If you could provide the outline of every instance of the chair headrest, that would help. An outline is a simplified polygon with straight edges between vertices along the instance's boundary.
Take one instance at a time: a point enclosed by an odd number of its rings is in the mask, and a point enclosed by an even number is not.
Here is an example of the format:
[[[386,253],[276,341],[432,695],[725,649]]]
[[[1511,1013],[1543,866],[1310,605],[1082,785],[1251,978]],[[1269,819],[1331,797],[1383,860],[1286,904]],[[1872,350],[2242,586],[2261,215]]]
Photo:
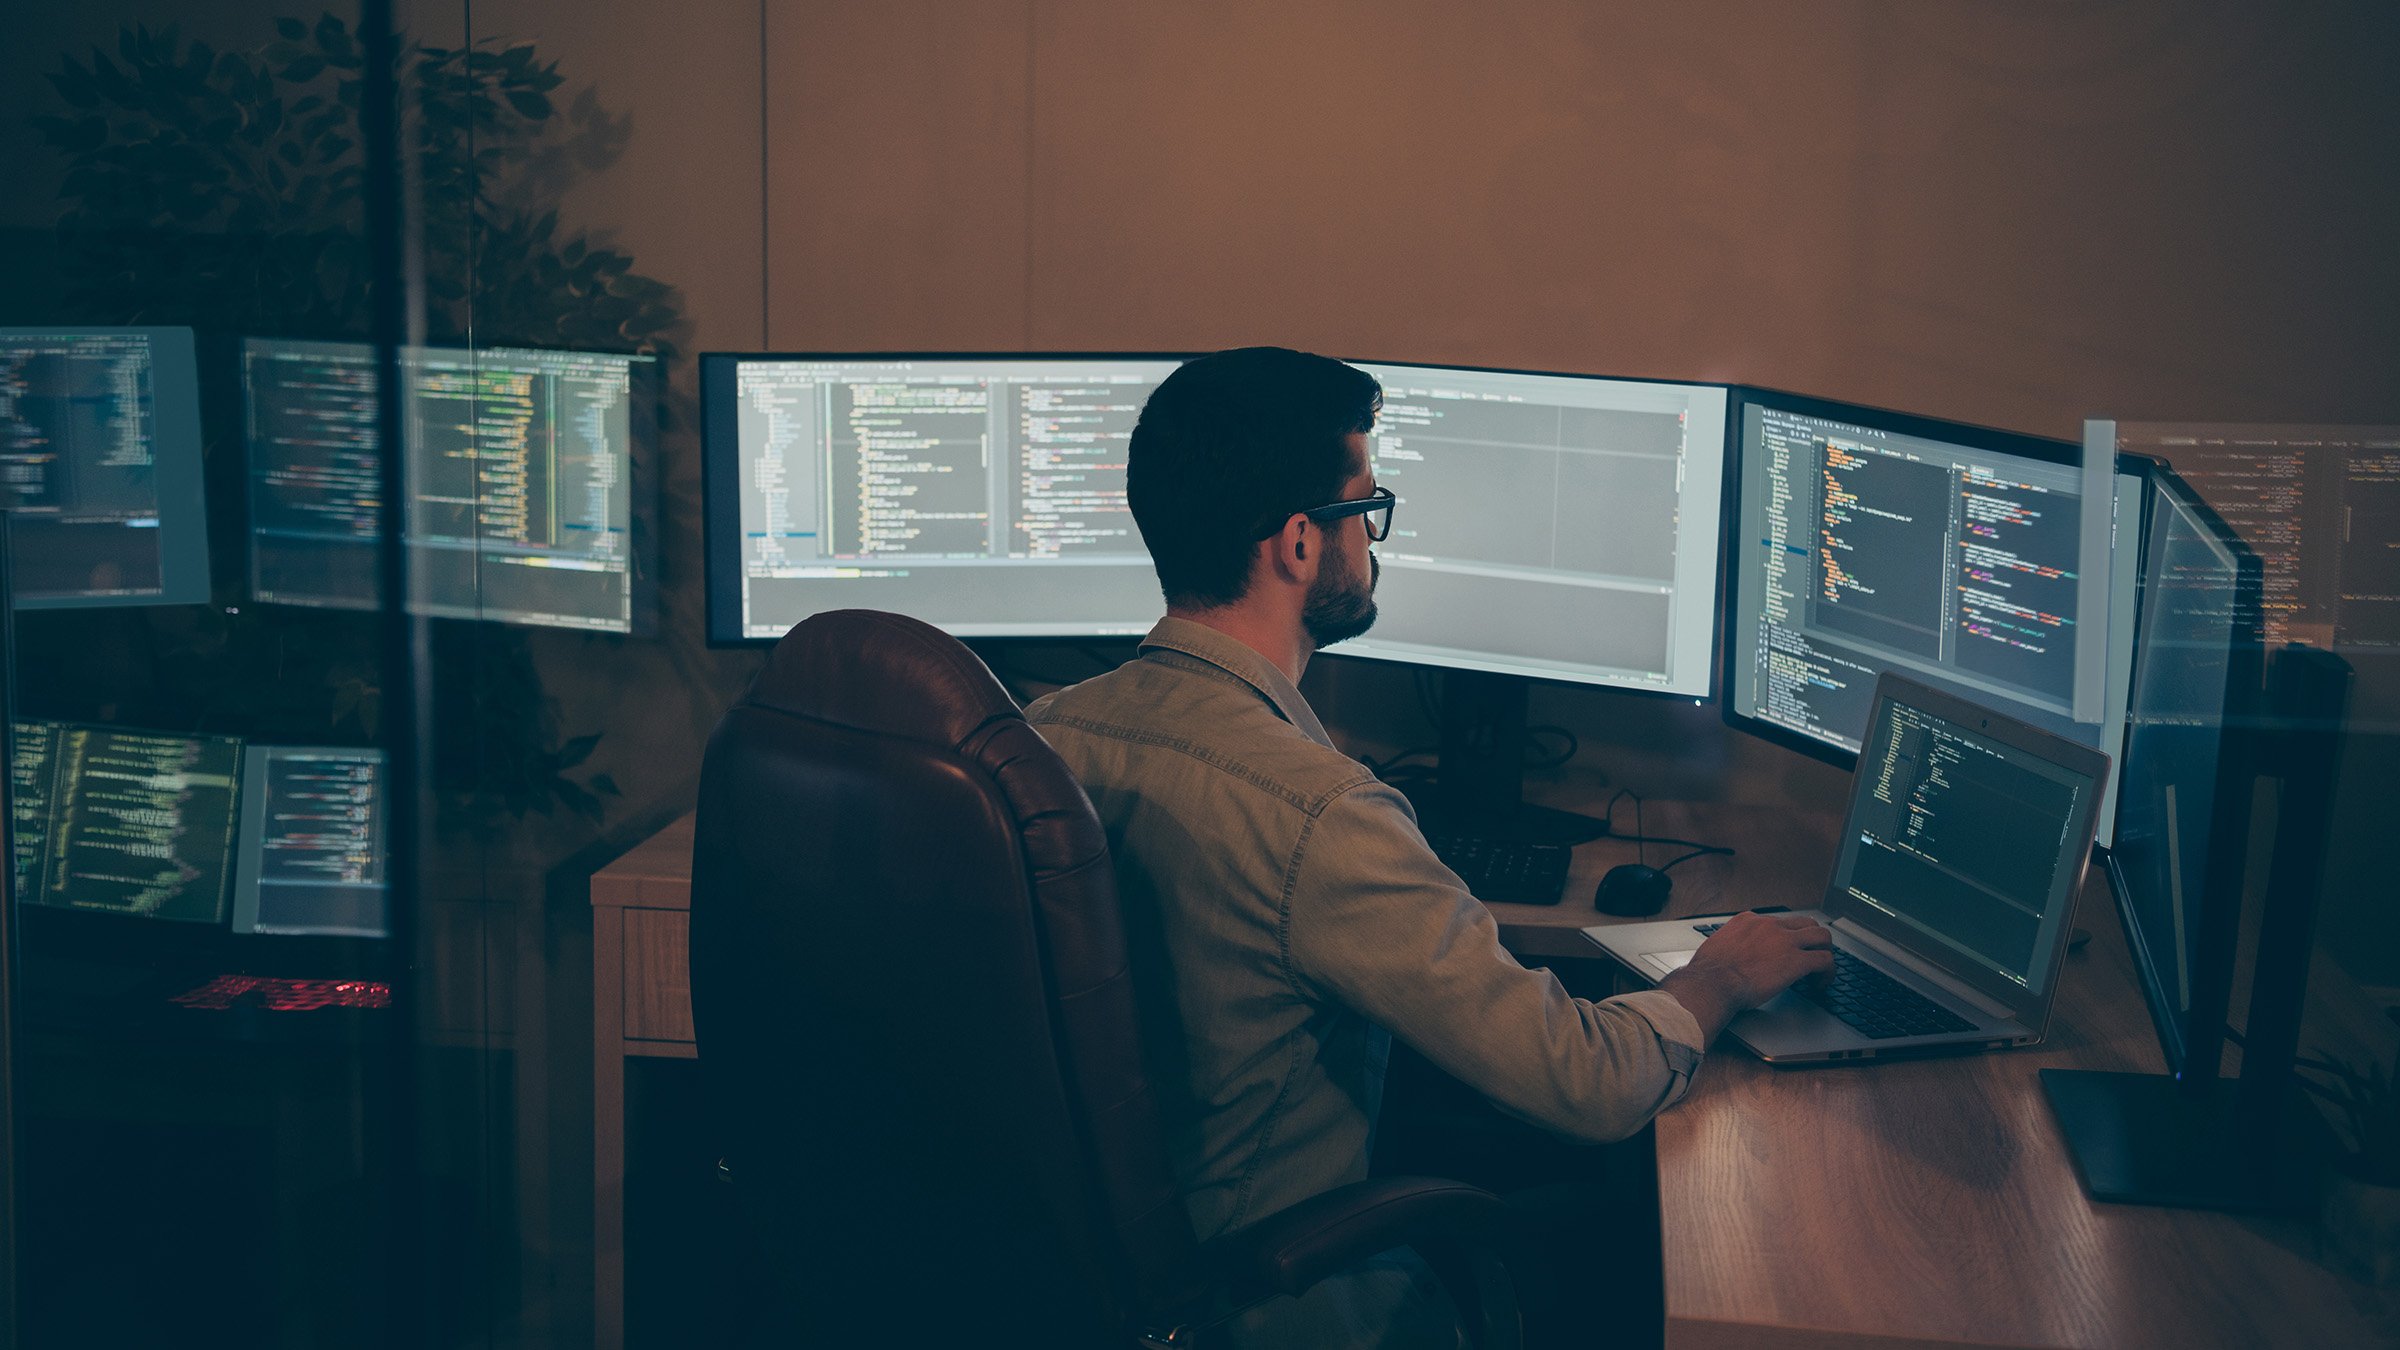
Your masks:
[[[1019,707],[986,666],[958,640],[919,620],[886,612],[854,609],[821,613],[796,625],[778,643],[742,701],[746,704],[955,749],[995,717],[1018,717]]]

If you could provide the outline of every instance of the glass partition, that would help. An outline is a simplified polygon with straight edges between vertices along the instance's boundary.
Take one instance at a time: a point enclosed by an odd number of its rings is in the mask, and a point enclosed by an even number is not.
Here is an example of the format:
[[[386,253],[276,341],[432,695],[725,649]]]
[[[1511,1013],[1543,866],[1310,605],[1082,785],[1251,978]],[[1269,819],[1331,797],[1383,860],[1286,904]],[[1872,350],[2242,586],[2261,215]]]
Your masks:
[[[21,1345],[418,1340],[423,1229],[416,1217],[414,1026],[424,975],[408,955],[416,907],[415,638],[373,591],[338,611],[270,603],[252,583],[253,531],[287,525],[257,507],[262,482],[308,497],[314,516],[374,539],[393,510],[372,447],[392,413],[386,369],[406,331],[396,138],[387,115],[402,68],[377,56],[389,6],[337,5],[286,14],[168,2],[51,8],[10,18],[10,187],[0,218],[0,501],[13,525],[9,690],[10,1026],[15,1242],[13,1329]],[[316,387],[314,408],[277,431],[315,456],[295,470],[266,459],[243,352],[262,337],[352,344],[365,358]],[[398,572],[370,543],[357,573]]]

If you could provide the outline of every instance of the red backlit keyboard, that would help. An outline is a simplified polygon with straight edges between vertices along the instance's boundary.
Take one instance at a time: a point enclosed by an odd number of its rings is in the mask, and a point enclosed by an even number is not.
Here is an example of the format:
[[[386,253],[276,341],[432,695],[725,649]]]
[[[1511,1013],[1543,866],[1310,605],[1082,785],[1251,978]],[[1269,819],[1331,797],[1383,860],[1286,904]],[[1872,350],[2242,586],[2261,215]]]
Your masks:
[[[377,981],[308,979],[222,975],[170,999],[178,1005],[205,1010],[228,1010],[246,1001],[273,1011],[308,1011],[326,1008],[385,1008],[391,1005],[390,985]]]

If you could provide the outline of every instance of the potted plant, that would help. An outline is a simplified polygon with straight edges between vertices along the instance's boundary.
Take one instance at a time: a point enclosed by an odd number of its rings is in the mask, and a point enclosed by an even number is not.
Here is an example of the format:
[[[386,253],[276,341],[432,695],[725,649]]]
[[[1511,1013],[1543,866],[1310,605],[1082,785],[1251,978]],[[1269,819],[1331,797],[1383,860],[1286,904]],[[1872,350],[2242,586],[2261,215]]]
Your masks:
[[[2335,1161],[2324,1194],[2321,1212],[2326,1253],[2362,1270],[2367,1279],[2380,1286],[2400,1285],[2400,1059],[2385,1067],[2326,1057],[2302,1059],[2301,1068],[2315,1076],[2300,1079],[2307,1090],[2331,1106],[2345,1152]]]
[[[201,331],[204,382],[213,382],[205,451],[212,500],[242,498],[235,357],[238,335],[357,340],[367,333],[361,113],[365,52],[342,16],[261,18],[257,45],[223,51],[170,27],[124,26],[112,51],[62,55],[49,77],[60,106],[33,121],[66,162],[58,224],[59,321],[190,325]],[[672,287],[634,270],[632,257],[583,231],[562,230],[550,203],[569,180],[614,156],[626,131],[587,90],[567,105],[553,100],[565,80],[531,43],[491,40],[445,48],[402,36],[398,60],[423,278],[422,318],[429,342],[645,352],[671,359],[683,316]],[[384,683],[376,628],[354,616],[244,604],[227,603],[181,611],[99,611],[50,619],[61,715],[126,716],[297,739],[375,739]],[[595,823],[618,786],[588,763],[599,735],[570,733],[543,683],[537,652],[566,663],[625,639],[437,623],[429,670],[443,707],[474,710],[436,720],[429,765],[443,824],[474,835],[554,810]],[[66,665],[74,652],[112,650],[104,626],[141,624],[140,644],[182,674],[157,707],[128,706],[107,680]],[[240,531],[219,530],[218,576],[240,576]]]

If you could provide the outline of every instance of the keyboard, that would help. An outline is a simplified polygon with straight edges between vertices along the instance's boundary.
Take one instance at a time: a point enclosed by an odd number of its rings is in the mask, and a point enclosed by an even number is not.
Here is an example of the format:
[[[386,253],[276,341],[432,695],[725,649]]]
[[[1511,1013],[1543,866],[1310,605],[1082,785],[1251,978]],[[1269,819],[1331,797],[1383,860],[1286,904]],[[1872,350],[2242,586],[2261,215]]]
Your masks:
[[[1481,835],[1438,833],[1427,836],[1438,857],[1459,876],[1472,894],[1485,902],[1554,905],[1562,901],[1573,850],[1569,845],[1530,843],[1499,839]]]
[[[1835,948],[1835,973],[1823,987],[1803,984],[1794,991],[1816,1003],[1854,1029],[1871,1039],[1893,1039],[1970,1030],[1973,1025],[1846,951]],[[1720,923],[1695,926],[1699,932],[1709,935],[1724,925]]]

